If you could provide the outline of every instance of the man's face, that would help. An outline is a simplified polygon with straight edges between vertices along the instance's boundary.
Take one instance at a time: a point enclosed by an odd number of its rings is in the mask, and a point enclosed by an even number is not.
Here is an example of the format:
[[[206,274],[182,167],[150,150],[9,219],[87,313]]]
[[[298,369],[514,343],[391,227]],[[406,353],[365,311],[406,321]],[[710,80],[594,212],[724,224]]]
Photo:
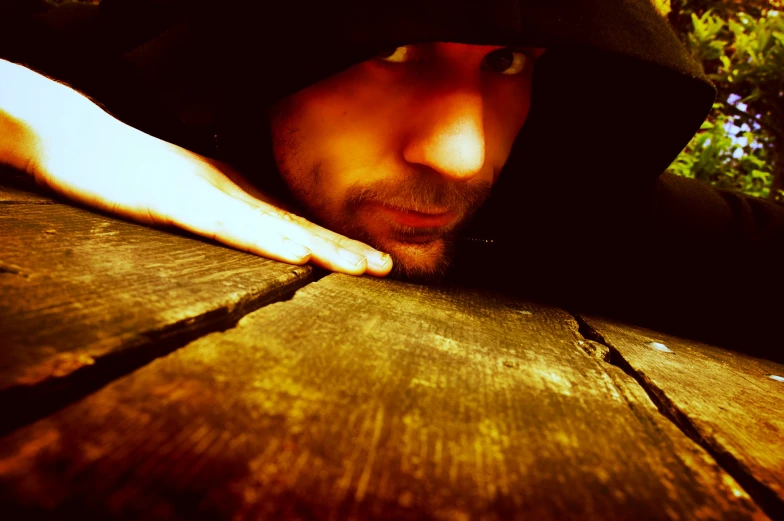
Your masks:
[[[271,119],[274,151],[277,165],[290,190],[317,222],[337,232],[365,242],[392,255],[399,274],[412,278],[424,279],[442,274],[449,262],[451,239],[457,230],[484,201],[508,157],[529,110],[533,59],[544,52],[540,49],[517,49],[449,43],[434,43],[400,47],[322,81],[286,98],[275,107]]]

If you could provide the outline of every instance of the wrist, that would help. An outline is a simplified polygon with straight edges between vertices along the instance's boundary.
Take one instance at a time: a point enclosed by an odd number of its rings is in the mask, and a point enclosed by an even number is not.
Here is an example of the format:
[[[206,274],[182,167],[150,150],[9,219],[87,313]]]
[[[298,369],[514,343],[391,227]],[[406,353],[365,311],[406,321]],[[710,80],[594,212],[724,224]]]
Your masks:
[[[51,144],[70,141],[83,133],[86,127],[102,124],[110,117],[88,99],[70,88],[20,65],[0,59],[0,76],[3,80],[0,84],[0,161],[32,174],[45,162]]]
[[[28,124],[14,117],[0,107],[0,165],[7,165],[19,170],[32,174],[34,168],[33,164],[40,155],[40,141],[35,133]]]

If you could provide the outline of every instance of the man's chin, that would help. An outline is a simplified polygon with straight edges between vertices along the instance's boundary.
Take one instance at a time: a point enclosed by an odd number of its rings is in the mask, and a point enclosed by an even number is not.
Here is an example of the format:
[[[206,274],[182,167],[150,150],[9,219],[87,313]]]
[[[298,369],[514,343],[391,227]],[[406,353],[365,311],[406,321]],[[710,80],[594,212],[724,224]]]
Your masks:
[[[449,240],[443,237],[439,237],[428,241],[417,239],[416,241],[392,240],[381,241],[378,248],[390,254],[394,260],[393,269],[389,276],[395,279],[421,283],[434,283],[443,279],[447,274],[451,260],[451,245]]]
[[[452,260],[454,229],[443,233],[432,230],[400,230],[372,220],[368,223],[363,223],[358,217],[348,222],[326,221],[323,225],[345,236],[365,243],[378,250],[390,254],[393,260],[393,268],[388,277],[400,280],[422,283],[434,283],[440,281],[447,275]]]

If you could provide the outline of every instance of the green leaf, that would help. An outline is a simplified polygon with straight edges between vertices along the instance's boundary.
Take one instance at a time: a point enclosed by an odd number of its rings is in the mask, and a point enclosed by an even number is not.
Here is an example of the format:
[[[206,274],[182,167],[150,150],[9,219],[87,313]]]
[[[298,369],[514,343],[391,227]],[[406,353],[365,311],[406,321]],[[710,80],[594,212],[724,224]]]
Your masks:
[[[750,195],[764,197],[768,195],[773,169],[777,167],[774,146],[778,146],[777,138],[764,128],[754,128],[754,124],[741,116],[726,101],[731,93],[747,106],[743,110],[750,118],[766,122],[773,126],[784,127],[784,115],[780,108],[784,93],[784,12],[776,14],[772,5],[762,1],[709,0],[705,2],[687,0],[674,6],[673,13],[687,22],[675,28],[696,59],[700,61],[707,75],[717,86],[720,96],[708,118],[668,170],[677,175],[699,179],[715,186],[741,191]],[[746,122],[751,128],[731,136],[726,128],[728,122],[741,126]],[[756,17],[737,11],[752,4],[760,10],[761,16]],[[694,11],[711,5],[715,11],[700,14]]]
[[[693,13],[691,16],[694,29],[694,33],[696,37],[700,40],[705,40],[706,31],[706,27],[702,20]]]
[[[752,93],[740,100],[740,103],[742,103],[746,104],[750,102],[754,101],[760,98],[761,94],[761,91],[757,88],[755,88],[752,92]]]
[[[764,52],[767,47],[770,40],[771,36],[770,32],[764,30],[760,30],[757,35],[757,48],[759,52]]]

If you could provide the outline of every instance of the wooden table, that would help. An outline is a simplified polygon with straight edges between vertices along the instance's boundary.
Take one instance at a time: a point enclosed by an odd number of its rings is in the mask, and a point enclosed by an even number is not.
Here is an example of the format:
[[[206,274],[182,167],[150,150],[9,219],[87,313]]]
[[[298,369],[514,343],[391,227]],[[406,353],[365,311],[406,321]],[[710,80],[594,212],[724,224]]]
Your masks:
[[[703,520],[784,519],[784,366],[599,317],[574,316],[564,310],[496,294],[331,274],[319,279],[311,268],[283,265],[169,231],[153,230],[68,205],[34,191],[24,179],[4,171],[0,199],[0,505],[2,519],[380,519],[487,520],[640,519]]]

